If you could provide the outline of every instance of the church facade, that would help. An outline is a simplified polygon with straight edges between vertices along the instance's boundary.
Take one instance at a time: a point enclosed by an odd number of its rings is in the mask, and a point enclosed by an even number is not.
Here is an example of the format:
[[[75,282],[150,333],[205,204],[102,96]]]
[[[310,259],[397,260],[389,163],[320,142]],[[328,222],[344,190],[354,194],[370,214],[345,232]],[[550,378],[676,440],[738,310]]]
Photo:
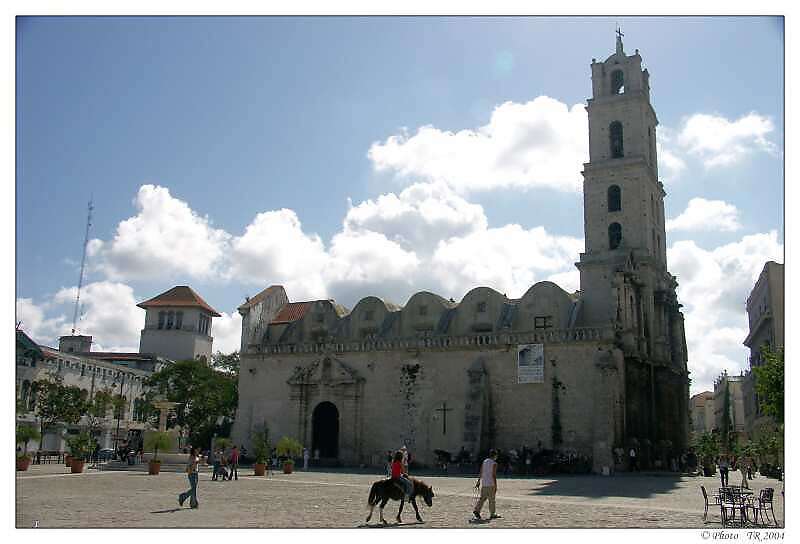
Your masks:
[[[551,282],[537,282],[520,299],[511,299],[488,287],[476,287],[457,303],[428,292],[416,292],[402,308],[368,295],[349,311],[330,300],[291,302],[282,286],[270,286],[238,308],[243,318],[238,412],[233,432],[234,442],[250,445],[250,434],[266,425],[274,441],[284,435],[296,438],[322,458],[348,464],[378,464],[385,451],[407,444],[420,463],[433,464],[436,449],[456,453],[463,447],[474,456],[493,448],[540,447],[587,457],[596,472],[615,467],[615,452],[635,447],[643,466],[655,466],[686,448],[688,425],[688,370],[683,320],[676,294],[677,280],[667,271],[663,184],[658,181],[655,131],[658,121],[650,103],[649,75],[638,52],[627,56],[618,36],[616,52],[603,62],[591,61],[593,97],[588,100],[590,155],[583,172],[585,251],[576,265],[580,272],[580,290],[570,294]]]

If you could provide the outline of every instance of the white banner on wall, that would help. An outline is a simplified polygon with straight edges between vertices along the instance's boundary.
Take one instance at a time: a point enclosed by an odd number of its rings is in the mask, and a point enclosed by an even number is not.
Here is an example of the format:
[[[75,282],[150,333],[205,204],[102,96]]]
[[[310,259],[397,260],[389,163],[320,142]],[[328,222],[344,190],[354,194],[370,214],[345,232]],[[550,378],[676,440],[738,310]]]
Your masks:
[[[522,344],[518,346],[518,384],[529,383],[544,383],[544,355],[543,344]]]

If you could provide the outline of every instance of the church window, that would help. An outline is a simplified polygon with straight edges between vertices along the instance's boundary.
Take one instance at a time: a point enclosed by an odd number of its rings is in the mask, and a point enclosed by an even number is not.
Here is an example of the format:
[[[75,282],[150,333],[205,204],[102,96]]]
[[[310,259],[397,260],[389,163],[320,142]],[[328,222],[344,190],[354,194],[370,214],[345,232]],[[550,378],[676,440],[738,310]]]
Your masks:
[[[610,143],[611,158],[620,158],[624,156],[623,143],[623,128],[622,123],[618,121],[614,121],[609,125]]]
[[[534,325],[535,329],[547,329],[553,327],[552,322],[552,316],[536,316],[534,319]]]
[[[176,314],[176,319],[175,328],[180,330],[182,328],[183,312],[181,311],[177,311]]]
[[[621,211],[621,190],[619,186],[615,185],[611,185],[608,189],[608,212]]]
[[[164,329],[165,319],[166,316],[164,311],[162,311],[158,313],[158,329]]]
[[[614,70],[611,75],[611,94],[620,94],[624,93],[624,73],[620,70]]]
[[[428,308],[426,305],[423,305],[419,306],[419,314],[420,316],[424,316],[428,315]]]
[[[656,219],[655,208],[654,199],[653,195],[651,193],[651,212],[654,222]]]
[[[655,230],[651,228],[652,244],[653,251],[655,251],[656,247],[656,243]]]
[[[620,246],[622,239],[622,228],[620,224],[615,222],[610,224],[608,229],[609,239],[609,249],[616,249]]]
[[[660,235],[657,235],[656,238],[656,246],[659,253],[661,252],[660,239]]]
[[[167,318],[166,329],[172,329],[174,324],[174,311],[169,311],[167,314]]]
[[[363,315],[364,315],[364,320],[371,321],[374,319],[374,310],[366,310]]]
[[[208,316],[201,314],[199,318],[199,324],[198,329],[201,334],[207,334],[209,330],[210,320]]]
[[[485,301],[482,301],[477,304],[477,308],[476,308],[478,313],[485,313],[486,311],[487,305]]]

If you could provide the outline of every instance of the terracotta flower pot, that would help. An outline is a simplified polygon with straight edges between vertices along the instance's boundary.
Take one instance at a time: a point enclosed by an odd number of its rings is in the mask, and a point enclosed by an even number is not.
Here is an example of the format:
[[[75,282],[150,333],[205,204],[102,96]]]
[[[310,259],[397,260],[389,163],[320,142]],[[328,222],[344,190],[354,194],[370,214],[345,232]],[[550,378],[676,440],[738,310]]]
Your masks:
[[[65,454],[64,456],[64,460],[65,466],[70,467],[71,465],[72,460],[72,456],[69,454]]]
[[[71,461],[70,467],[71,469],[71,473],[82,473],[84,469],[84,464],[86,463],[82,460],[73,458]]]
[[[287,474],[291,474],[293,472],[293,468],[294,464],[292,463],[284,463],[283,466],[283,473]]]
[[[148,471],[150,475],[158,475],[160,472],[161,461],[157,461],[151,460],[149,463],[148,467],[149,471]]]
[[[16,471],[27,471],[31,462],[31,458],[27,456],[21,456],[16,458]]]
[[[254,475],[257,476],[264,476],[266,471],[266,464],[264,463],[255,463],[254,468]]]

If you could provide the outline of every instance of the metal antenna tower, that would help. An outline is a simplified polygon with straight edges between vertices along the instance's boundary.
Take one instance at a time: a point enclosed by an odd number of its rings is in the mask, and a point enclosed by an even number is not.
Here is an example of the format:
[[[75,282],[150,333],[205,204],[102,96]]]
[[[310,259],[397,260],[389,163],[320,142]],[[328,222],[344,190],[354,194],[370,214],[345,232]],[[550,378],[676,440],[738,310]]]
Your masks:
[[[83,246],[81,265],[74,312],[72,330],[72,334],[75,336],[80,302],[80,295],[84,277],[86,255],[89,238],[89,233],[91,224],[93,207],[91,197],[88,206],[88,211],[85,235]]]

